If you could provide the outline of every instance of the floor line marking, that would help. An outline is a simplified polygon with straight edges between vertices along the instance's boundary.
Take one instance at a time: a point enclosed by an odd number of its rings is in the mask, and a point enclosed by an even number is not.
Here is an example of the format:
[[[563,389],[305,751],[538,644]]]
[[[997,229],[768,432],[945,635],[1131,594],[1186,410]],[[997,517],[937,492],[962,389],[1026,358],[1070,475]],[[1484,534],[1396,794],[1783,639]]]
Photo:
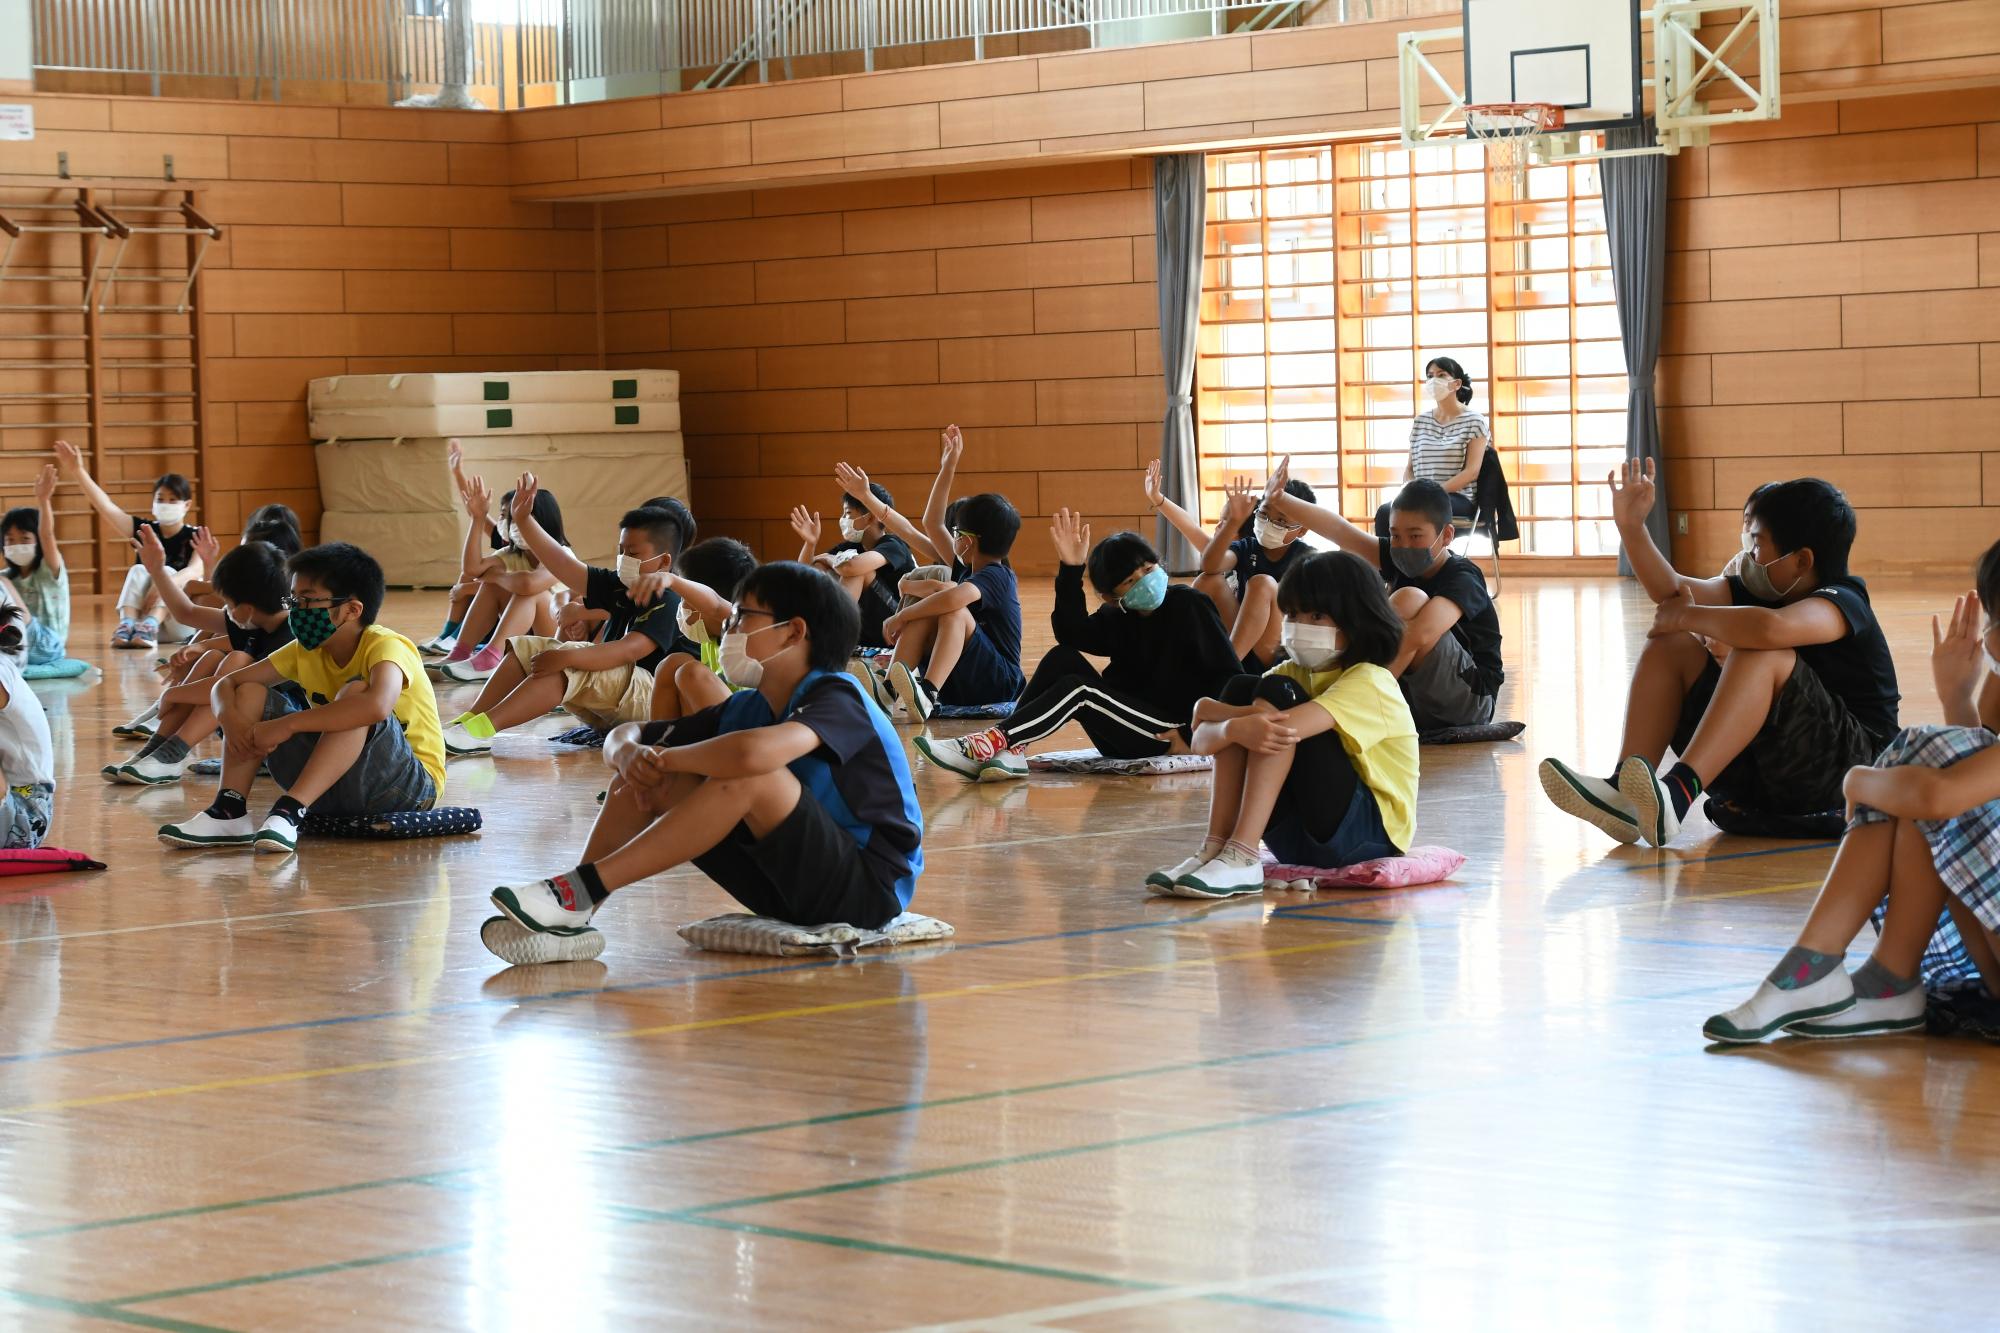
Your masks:
[[[0,1286],[0,1297],[34,1309],[71,1315],[171,1333],[232,1333],[220,1326],[197,1323],[118,1308],[105,1303],[75,1300]]]
[[[123,1297],[97,1303],[104,1307],[119,1309],[252,1286],[326,1275],[462,1252],[471,1249],[470,1241],[321,1264]]]

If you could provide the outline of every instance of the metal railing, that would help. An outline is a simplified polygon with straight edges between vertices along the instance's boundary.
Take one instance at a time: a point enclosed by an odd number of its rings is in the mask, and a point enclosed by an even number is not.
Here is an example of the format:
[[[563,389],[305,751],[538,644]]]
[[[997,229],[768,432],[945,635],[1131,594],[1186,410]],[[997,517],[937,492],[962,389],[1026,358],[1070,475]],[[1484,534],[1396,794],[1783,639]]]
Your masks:
[[[1331,7],[1318,21],[1373,17],[1373,0],[31,0],[37,75],[125,75],[127,93],[351,102],[410,98],[502,109],[719,86],[778,63],[859,52],[870,70],[877,49],[960,43],[970,49],[943,58],[985,58],[990,38],[1076,29],[1079,46],[1109,46],[1290,25],[1309,9]],[[72,85],[45,77],[43,86],[63,91]]]

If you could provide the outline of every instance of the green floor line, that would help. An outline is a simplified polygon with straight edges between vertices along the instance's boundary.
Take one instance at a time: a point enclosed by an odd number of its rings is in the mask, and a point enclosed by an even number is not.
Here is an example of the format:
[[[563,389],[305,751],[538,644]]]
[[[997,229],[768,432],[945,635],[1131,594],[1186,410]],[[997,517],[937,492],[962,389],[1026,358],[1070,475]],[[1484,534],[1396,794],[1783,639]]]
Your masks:
[[[269,1273],[252,1275],[173,1289],[122,1297],[99,1303],[108,1308],[123,1309],[134,1305],[147,1304],[259,1285],[363,1269],[466,1251],[472,1247],[469,1241],[450,1245],[430,1247]]]
[[[194,1205],[142,1214],[55,1226],[17,1232],[4,1238],[10,1242],[22,1242],[231,1211],[249,1207],[269,1206],[404,1185],[431,1185],[448,1176],[468,1174],[464,1169],[439,1173],[413,1174],[262,1196],[250,1199],[203,1205]]]
[[[7,1288],[0,1288],[0,1297],[37,1310],[60,1313],[171,1333],[233,1333],[223,1327],[151,1315],[142,1312],[120,1309],[106,1303],[81,1301]]]

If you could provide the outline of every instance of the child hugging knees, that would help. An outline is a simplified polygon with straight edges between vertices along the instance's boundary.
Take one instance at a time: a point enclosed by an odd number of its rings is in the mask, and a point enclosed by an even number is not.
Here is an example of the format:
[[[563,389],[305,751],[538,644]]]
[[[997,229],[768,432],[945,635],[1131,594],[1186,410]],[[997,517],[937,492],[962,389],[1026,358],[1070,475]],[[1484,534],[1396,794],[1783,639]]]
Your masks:
[[[1841,491],[1821,479],[1787,480],[1759,492],[1752,502],[1750,555],[1736,574],[1705,580],[1678,574],[1643,527],[1655,499],[1652,465],[1631,463],[1611,477],[1613,515],[1633,569],[1656,606],[1655,621],[1632,678],[1617,771],[1609,778],[1592,777],[1552,758],[1540,765],[1541,784],[1554,806],[1626,843],[1671,844],[1696,797],[1703,793],[1780,816],[1810,814],[1840,807],[1847,770],[1870,760],[1896,732],[1899,698],[1893,659],[1862,582],[1847,569],[1857,518]],[[1678,760],[1659,772],[1670,746]],[[1719,662],[1709,643],[1728,649]]]
[[[754,555],[744,543],[728,537],[711,537],[685,550],[674,569],[646,574],[632,592],[634,599],[645,606],[669,591],[679,598],[677,617],[680,644],[656,668],[650,715],[655,720],[672,720],[724,701],[732,690],[723,677],[719,647],[724,625],[735,610],[734,601],[741,586],[758,565]]]
[[[496,733],[543,716],[560,704],[581,723],[605,732],[622,722],[646,721],[651,715],[656,670],[669,653],[679,650],[698,657],[699,649],[683,642],[677,626],[681,599],[661,582],[647,588],[645,602],[638,599],[646,574],[668,571],[682,550],[693,523],[684,508],[636,508],[620,518],[617,570],[586,565],[542,528],[533,511],[539,486],[532,474],[522,474],[514,494],[511,513],[521,538],[546,570],[566,584],[583,605],[564,621],[564,639],[521,634],[506,642],[507,655],[470,708],[447,725],[443,745],[454,757],[487,754]],[[595,632],[595,641],[569,641]]]
[[[81,488],[94,508],[112,529],[136,536],[141,528],[153,528],[165,547],[167,576],[182,585],[206,575],[206,565],[196,558],[196,530],[185,521],[193,495],[189,480],[176,472],[162,475],[154,485],[150,520],[130,515],[114,502],[84,468],[81,452],[69,441],[57,440],[54,447],[60,472]],[[161,599],[153,579],[141,565],[132,566],[117,599],[119,622],[110,646],[119,649],[154,649],[159,641]],[[189,636],[176,632],[171,637],[180,640]]]
[[[716,706],[680,720],[616,728],[603,752],[616,777],[576,868],[548,879],[496,888],[492,902],[519,929],[481,933],[491,951],[510,963],[546,962],[596,956],[587,928],[609,893],[690,862],[753,913],[797,924],[840,922],[877,930],[908,909],[923,866],[922,819],[908,765],[891,723],[842,669],[855,647],[860,619],[852,598],[825,572],[789,562],[762,566],[747,580],[721,648],[726,671],[744,688]]]
[[[1711,1041],[1753,1043],[1781,1031],[1804,1037],[1852,1037],[1922,1030],[1925,1026],[1924,963],[1935,958],[1957,972],[1969,964],[1988,995],[2000,995],[2000,875],[2000,739],[2000,629],[1989,617],[2000,600],[2000,543],[1977,562],[1974,591],[1957,599],[1947,625],[1933,617],[1932,674],[1946,724],[1903,729],[1868,763],[1849,769],[1841,780],[1850,824],[1820,894],[1794,944],[1745,1003],[1708,1019],[1702,1031]],[[1845,968],[1845,951],[1887,895],[1878,938],[1868,960],[1850,975]]]
[[[501,516],[496,524],[490,516],[491,491],[482,478],[469,479],[462,499],[470,522],[464,548],[459,589],[470,589],[470,600],[456,623],[446,626],[454,636],[438,674],[449,680],[468,683],[489,680],[503,659],[508,641],[517,635],[552,635],[557,624],[553,591],[558,581],[525,544],[509,510],[516,492],[511,489],[501,497]],[[560,508],[552,493],[538,490],[532,505],[533,520],[556,546],[569,549]]]
[[[1163,495],[1160,459],[1151,461],[1141,482],[1150,507],[1178,531],[1201,556],[1201,572],[1192,585],[1211,600],[1229,631],[1232,645],[1245,670],[1261,673],[1276,661],[1283,616],[1276,609],[1276,585],[1295,560],[1311,554],[1311,548],[1298,543],[1306,528],[1280,518],[1270,506],[1259,506],[1242,480],[1230,484],[1222,517],[1212,535],[1204,530],[1189,511]],[[1316,499],[1313,489],[1302,480],[1287,480],[1285,488],[1289,495],[1310,505]]]
[[[210,701],[226,738],[223,772],[215,800],[205,811],[159,830],[161,842],[180,849],[231,848],[291,854],[308,807],[330,815],[370,815],[429,809],[443,790],[445,757],[434,695],[414,643],[375,621],[386,590],[382,568],[368,553],[348,543],[330,543],[305,550],[289,560],[291,642],[216,681]],[[262,821],[248,812],[247,798],[261,762],[284,792]],[[287,681],[299,691],[278,688]]]
[[[108,782],[150,786],[179,783],[193,757],[192,748],[213,733],[217,723],[211,700],[214,680],[263,659],[293,639],[286,606],[288,580],[285,557],[274,545],[249,541],[220,558],[213,581],[226,610],[197,606],[163,573],[157,582],[170,613],[182,623],[217,640],[199,642],[197,654],[176,683],[162,693],[156,707],[156,733],[130,761],[106,766],[101,772]],[[141,565],[151,571],[161,570],[165,553],[153,532],[143,529],[139,538]]]
[[[899,608],[899,583],[916,568],[910,543],[889,529],[888,519],[896,516],[891,493],[878,483],[869,482],[865,474],[842,463],[836,474],[844,488],[839,526],[842,540],[823,553],[818,552],[822,526],[819,515],[797,506],[790,521],[802,540],[799,561],[826,569],[856,601],[861,615],[860,647],[889,647],[882,633],[883,622]]]
[[[1401,651],[1405,632],[1374,569],[1352,553],[1329,552],[1312,555],[1289,569],[1278,591],[1287,661],[1263,676],[1238,676],[1215,698],[1196,705],[1192,748],[1215,757],[1207,835],[1194,855],[1147,877],[1148,887],[1175,896],[1220,897],[1262,890],[1261,840],[1282,863],[1334,867],[1403,853],[1414,840],[1419,761],[1415,724],[1389,667]]]
[[[43,705],[21,672],[20,663],[27,651],[26,610],[12,603],[0,605],[0,784],[0,848],[29,849],[41,846],[53,816],[55,762],[51,735]]]
[[[44,665],[64,658],[71,615],[70,589],[54,521],[53,498],[58,478],[54,465],[45,465],[37,478],[35,505],[10,509],[0,521],[0,553],[5,553],[7,581],[15,599],[28,611],[25,660],[28,665]]]
[[[1068,509],[1058,511],[1052,526],[1059,567],[1052,624],[1058,646],[1042,659],[1007,724],[949,742],[918,735],[915,746],[934,763],[972,781],[996,781],[1027,776],[1026,747],[1076,720],[1102,755],[1123,760],[1187,752],[1190,722],[1197,701],[1219,692],[1242,668],[1210,599],[1188,586],[1172,586],[1152,547],[1135,532],[1118,532],[1091,546],[1090,528]],[[1083,585],[1086,573],[1101,603],[1094,612],[1086,606]],[[1101,674],[1084,655],[1109,658]]]

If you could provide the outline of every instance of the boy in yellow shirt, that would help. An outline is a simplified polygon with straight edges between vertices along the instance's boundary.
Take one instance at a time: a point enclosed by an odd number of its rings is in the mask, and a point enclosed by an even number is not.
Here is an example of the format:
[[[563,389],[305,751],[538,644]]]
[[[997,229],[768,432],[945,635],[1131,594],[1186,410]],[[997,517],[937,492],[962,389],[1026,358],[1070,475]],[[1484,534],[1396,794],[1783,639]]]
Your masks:
[[[384,599],[385,579],[379,563],[355,545],[335,542],[305,550],[288,561],[292,592],[286,600],[294,641],[217,681],[211,699],[226,740],[224,768],[216,799],[203,813],[159,830],[162,843],[179,848],[229,847],[290,854],[307,807],[337,815],[368,815],[430,808],[443,790],[445,755],[436,700],[414,643],[374,621]],[[247,793],[262,762],[285,792],[261,821],[247,812]],[[291,691],[272,688],[285,680],[300,686],[305,703]]]

